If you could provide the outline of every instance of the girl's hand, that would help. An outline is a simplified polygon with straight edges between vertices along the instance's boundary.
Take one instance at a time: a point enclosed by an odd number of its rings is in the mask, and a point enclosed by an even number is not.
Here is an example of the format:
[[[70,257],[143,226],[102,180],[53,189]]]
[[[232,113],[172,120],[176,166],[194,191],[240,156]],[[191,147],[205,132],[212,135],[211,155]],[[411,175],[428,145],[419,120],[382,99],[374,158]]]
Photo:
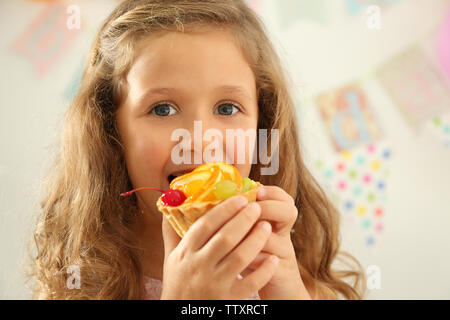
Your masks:
[[[295,205],[293,198],[282,189],[275,186],[261,186],[258,191],[257,202],[261,207],[262,211],[260,219],[271,221],[272,227],[272,232],[260,255],[253,261],[249,268],[251,271],[255,268],[269,255],[276,255],[280,259],[278,267],[275,273],[271,279],[259,292],[260,298],[265,300],[270,299],[311,299],[311,298],[301,278],[293,245],[290,236],[290,232],[298,216],[298,211]]]
[[[235,196],[224,201],[212,209],[194,223],[186,234],[181,240],[165,218],[163,218],[162,228],[165,252],[162,295],[160,299],[245,299],[262,288],[271,278],[277,267],[277,261],[268,256],[262,262],[253,272],[240,281],[237,276],[255,259],[266,243],[271,233],[270,229],[266,230],[263,226],[265,222],[257,222],[261,212],[260,206],[254,202],[249,204],[243,196]]]

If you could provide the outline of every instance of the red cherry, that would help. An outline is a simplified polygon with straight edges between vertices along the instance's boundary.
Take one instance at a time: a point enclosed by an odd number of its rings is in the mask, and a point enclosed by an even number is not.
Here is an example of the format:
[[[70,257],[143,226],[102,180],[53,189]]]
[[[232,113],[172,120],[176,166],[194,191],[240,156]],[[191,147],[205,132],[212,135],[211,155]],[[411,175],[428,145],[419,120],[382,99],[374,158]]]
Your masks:
[[[169,189],[165,191],[164,190],[163,196],[162,194],[161,200],[165,205],[172,206],[178,206],[182,204],[186,199],[185,195],[182,191],[174,189]]]
[[[156,188],[150,187],[144,187],[140,188],[134,189],[133,190],[120,194],[120,196],[128,196],[132,194],[137,191],[146,190],[153,190],[158,191],[162,193],[161,201],[166,205],[171,206],[176,206],[180,205],[186,200],[186,196],[185,195],[182,191],[174,189],[169,189],[164,191]]]

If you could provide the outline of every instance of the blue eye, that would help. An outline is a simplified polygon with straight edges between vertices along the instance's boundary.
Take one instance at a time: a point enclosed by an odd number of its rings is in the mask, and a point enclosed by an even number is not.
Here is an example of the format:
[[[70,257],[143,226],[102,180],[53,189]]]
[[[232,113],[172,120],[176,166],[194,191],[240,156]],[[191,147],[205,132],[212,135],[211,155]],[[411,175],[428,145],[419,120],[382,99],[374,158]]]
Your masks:
[[[224,103],[220,105],[214,110],[214,114],[218,114],[226,116],[230,116],[241,110],[234,104],[232,103]]]
[[[167,103],[163,103],[154,107],[150,112],[151,113],[156,115],[160,117],[164,117],[172,115],[176,113],[177,113],[177,111],[174,107]]]

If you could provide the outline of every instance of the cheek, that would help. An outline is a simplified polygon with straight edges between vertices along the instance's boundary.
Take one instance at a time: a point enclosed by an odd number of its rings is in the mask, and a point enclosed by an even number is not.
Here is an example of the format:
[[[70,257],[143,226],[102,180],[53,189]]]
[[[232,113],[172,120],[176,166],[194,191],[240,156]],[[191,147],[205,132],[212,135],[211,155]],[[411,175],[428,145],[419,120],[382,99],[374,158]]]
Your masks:
[[[141,150],[140,155],[146,166],[150,166],[159,167],[163,165],[166,158],[168,146],[165,142],[164,144],[161,139],[158,139],[154,136],[148,136],[146,140],[141,141],[139,150]]]
[[[248,177],[251,167],[257,141],[257,120],[249,119],[247,121],[243,121],[229,129],[232,129],[235,135],[231,140],[234,140],[233,146],[226,143],[227,139],[226,130],[223,130],[224,142],[224,146],[226,154],[226,159],[229,159],[239,171],[243,177]],[[229,135],[228,139],[230,139]]]
[[[170,152],[168,144],[163,142],[163,139],[158,139],[157,135],[148,134],[135,137],[133,143],[129,146],[128,155],[129,173],[131,179],[135,185],[149,185],[149,183],[156,185],[160,185],[163,181],[163,177],[161,177],[161,173],[167,159],[167,157],[170,157]]]

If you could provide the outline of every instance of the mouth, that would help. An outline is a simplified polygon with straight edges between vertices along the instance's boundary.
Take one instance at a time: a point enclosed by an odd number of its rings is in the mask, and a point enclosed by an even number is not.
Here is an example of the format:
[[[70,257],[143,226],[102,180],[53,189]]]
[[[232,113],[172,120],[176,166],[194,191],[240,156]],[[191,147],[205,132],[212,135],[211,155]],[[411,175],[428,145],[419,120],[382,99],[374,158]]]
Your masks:
[[[188,173],[195,169],[194,168],[190,169],[189,169],[175,172],[170,174],[167,178],[167,179],[169,183],[169,185],[172,181],[173,180],[178,177],[187,173]]]

